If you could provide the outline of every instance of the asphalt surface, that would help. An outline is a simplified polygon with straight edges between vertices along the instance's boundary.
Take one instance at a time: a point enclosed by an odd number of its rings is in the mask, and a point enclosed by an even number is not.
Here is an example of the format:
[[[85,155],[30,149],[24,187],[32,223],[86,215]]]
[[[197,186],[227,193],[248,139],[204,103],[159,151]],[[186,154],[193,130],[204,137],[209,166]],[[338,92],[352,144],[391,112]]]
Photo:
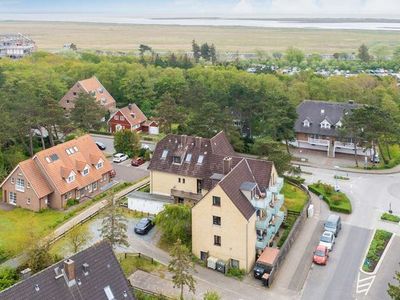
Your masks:
[[[107,148],[103,151],[108,154],[113,154],[116,152],[114,146],[114,137],[112,136],[108,136],[92,135],[93,139],[97,142],[99,142],[103,143],[106,147]],[[151,142],[145,141],[142,140],[141,143],[142,148],[146,148],[145,147],[151,150],[152,151],[154,151],[155,147],[155,144]]]
[[[110,160],[116,173],[114,180],[120,182],[135,182],[145,177],[149,176],[150,172],[147,170],[148,162],[138,167],[131,166],[131,160],[129,159],[123,162],[119,163],[114,163],[112,162],[112,158],[110,158]]]

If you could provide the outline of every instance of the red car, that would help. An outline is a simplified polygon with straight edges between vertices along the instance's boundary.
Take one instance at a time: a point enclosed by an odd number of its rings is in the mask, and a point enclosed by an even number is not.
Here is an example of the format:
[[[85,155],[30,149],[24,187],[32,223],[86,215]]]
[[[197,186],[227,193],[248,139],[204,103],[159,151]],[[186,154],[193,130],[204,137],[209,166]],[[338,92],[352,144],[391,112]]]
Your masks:
[[[319,244],[314,252],[313,258],[313,262],[320,265],[326,265],[328,260],[329,255],[329,251],[327,247]]]
[[[131,165],[136,167],[141,165],[145,163],[145,160],[143,158],[139,157],[140,158],[133,159],[132,158]]]

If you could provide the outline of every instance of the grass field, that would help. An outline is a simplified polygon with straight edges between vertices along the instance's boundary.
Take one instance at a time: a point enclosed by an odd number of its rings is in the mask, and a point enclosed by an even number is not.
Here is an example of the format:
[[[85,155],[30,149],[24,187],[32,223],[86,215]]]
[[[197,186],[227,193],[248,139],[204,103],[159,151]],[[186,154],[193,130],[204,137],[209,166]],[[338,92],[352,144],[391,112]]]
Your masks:
[[[301,212],[304,206],[307,201],[307,194],[303,191],[297,187],[285,182],[283,188],[281,192],[284,196],[285,197],[284,201],[284,205],[287,209],[298,212]]]
[[[56,51],[61,49],[64,44],[72,42],[82,49],[91,49],[121,51],[135,51],[141,43],[149,45],[158,51],[191,51],[191,42],[194,38],[199,42],[214,43],[219,51],[250,53],[260,50],[271,52],[284,50],[291,46],[295,46],[304,50],[308,53],[332,53],[341,51],[354,52],[363,42],[370,47],[379,44],[384,44],[392,48],[399,45],[400,37],[399,33],[395,31],[340,30],[296,29],[232,27],[188,26],[183,26],[111,24],[89,23],[55,22],[35,22],[9,21],[0,23],[0,33],[13,32],[18,32],[28,35],[35,40],[40,50]]]
[[[31,211],[19,208],[16,208],[11,211],[6,211],[0,210],[0,248],[5,250],[8,254],[16,254],[29,245],[32,240],[47,234],[52,230],[51,227],[62,221],[66,213],[64,212],[53,210],[47,210],[40,213],[36,213]]]

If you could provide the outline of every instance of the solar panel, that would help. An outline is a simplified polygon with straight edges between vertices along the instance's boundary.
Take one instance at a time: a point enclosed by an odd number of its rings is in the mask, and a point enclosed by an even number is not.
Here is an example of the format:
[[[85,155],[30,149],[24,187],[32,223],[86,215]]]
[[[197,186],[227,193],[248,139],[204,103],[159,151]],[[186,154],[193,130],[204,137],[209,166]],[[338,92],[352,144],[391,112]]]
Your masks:
[[[54,161],[58,160],[59,158],[57,154],[51,154],[50,157],[51,160]]]

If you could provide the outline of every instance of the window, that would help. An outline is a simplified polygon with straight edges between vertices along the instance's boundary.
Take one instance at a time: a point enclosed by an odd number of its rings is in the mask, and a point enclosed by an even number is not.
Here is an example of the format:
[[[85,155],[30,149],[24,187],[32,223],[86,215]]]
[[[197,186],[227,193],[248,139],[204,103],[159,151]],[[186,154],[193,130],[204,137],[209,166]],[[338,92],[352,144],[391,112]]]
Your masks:
[[[11,184],[14,184],[15,182],[15,178],[11,178]]]
[[[25,188],[25,184],[24,179],[21,178],[17,178],[16,186],[16,190],[22,192],[24,192]]]
[[[119,119],[122,121],[126,120],[125,119],[124,116],[121,115]]]
[[[168,154],[168,150],[163,150],[163,152],[161,158],[161,159],[165,160]]]
[[[73,92],[73,95],[76,96],[78,94],[75,92]],[[68,99],[68,101],[69,101],[69,100]]]
[[[331,128],[331,124],[326,120],[322,121],[320,125],[321,125],[321,128],[325,129],[329,129]]]
[[[76,174],[72,173],[68,176],[67,181],[67,183],[71,183],[71,182],[75,181],[75,175]]]
[[[99,169],[103,167],[103,161],[99,161],[96,166],[96,169]]]
[[[179,176],[178,180],[178,183],[181,183],[181,178]]]
[[[116,114],[114,117],[115,120],[118,120],[119,118],[118,114],[117,116]]]
[[[214,235],[214,245],[219,246],[221,246],[221,237],[217,235]]]
[[[17,204],[17,194],[14,192],[9,192],[9,203],[15,205]]]
[[[182,178],[182,183],[185,184],[185,178]]]
[[[192,154],[190,153],[189,152],[186,156],[185,162],[188,163],[190,163],[191,162]]]
[[[177,156],[173,156],[173,163],[177,164],[181,164],[181,157]]]
[[[213,206],[221,206],[221,198],[217,196],[213,196],[212,201],[213,199]]]
[[[204,159],[204,155],[199,155],[197,162],[197,164],[202,164]]]
[[[31,185],[28,181],[27,184],[27,188],[31,188]]]
[[[86,166],[83,170],[82,175],[85,176],[89,174],[89,167]]]
[[[97,182],[94,182],[92,185],[93,190],[97,190]]]
[[[233,268],[235,268],[239,269],[239,261],[234,259],[231,259],[231,267]]]
[[[78,152],[78,148],[75,146],[72,148],[77,152]]]
[[[219,225],[220,227],[221,223],[221,217],[217,216],[213,216],[213,225]]]
[[[115,298],[111,289],[110,286],[106,286],[104,289],[104,291],[108,300],[115,300]]]
[[[310,122],[308,120],[304,120],[303,122],[303,126],[306,127],[310,127]]]
[[[31,204],[31,200],[32,199],[28,198],[26,204],[29,205]]]

